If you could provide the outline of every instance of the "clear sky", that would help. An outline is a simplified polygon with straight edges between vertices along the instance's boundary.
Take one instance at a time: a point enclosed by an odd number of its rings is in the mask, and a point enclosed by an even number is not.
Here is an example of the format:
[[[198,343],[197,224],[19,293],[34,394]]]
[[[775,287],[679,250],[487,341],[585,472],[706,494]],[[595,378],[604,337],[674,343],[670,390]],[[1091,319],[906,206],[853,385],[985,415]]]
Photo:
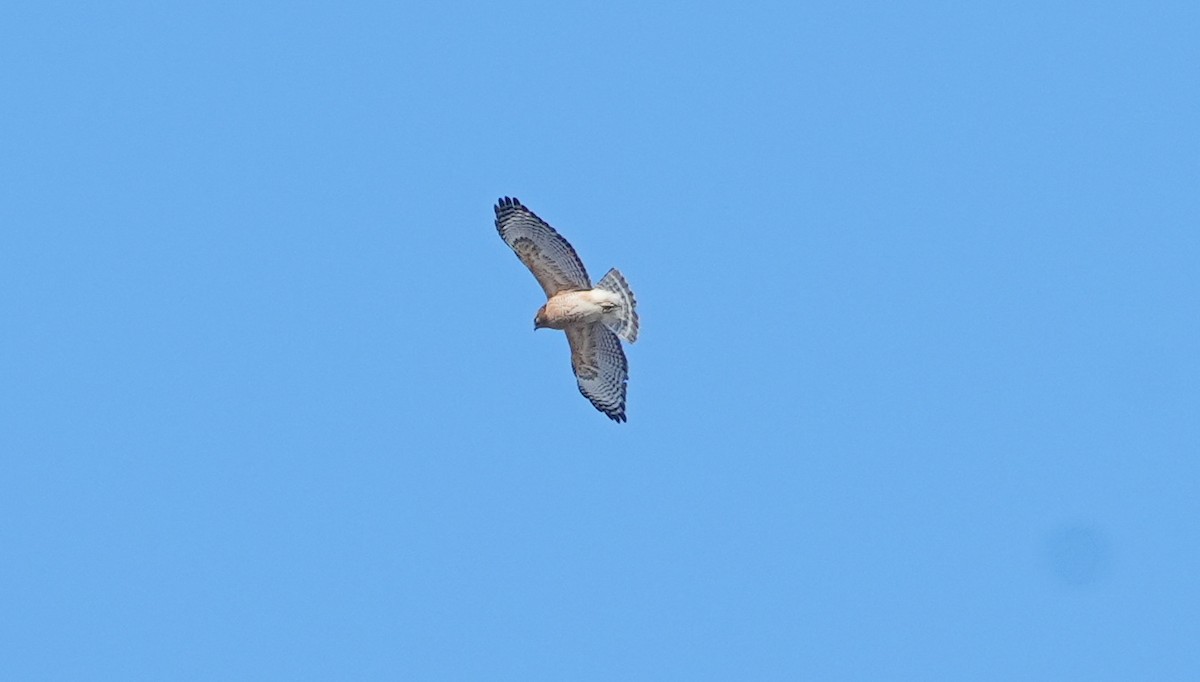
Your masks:
[[[0,680],[65,680],[1200,679],[1200,5],[1194,2],[619,3],[62,3],[7,1],[0,15]],[[643,336],[630,348],[629,423],[613,424],[578,395],[561,333],[531,328],[542,292],[493,229],[493,202],[515,195],[570,238],[594,276],[620,266],[639,298]]]

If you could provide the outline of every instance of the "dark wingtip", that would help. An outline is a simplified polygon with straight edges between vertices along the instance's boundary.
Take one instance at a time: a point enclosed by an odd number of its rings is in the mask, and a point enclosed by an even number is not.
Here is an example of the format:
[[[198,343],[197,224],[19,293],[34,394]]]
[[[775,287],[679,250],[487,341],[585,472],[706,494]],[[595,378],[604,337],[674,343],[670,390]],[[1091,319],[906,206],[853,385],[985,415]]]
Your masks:
[[[502,209],[509,208],[515,208],[523,206],[517,198],[504,196],[497,200],[494,210],[498,215]]]

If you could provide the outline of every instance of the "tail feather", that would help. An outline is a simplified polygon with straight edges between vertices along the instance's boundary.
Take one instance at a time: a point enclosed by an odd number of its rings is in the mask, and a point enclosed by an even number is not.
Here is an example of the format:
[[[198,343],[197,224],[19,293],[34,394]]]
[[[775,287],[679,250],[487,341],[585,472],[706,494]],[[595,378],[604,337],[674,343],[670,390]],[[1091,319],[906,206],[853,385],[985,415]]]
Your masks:
[[[612,292],[618,295],[622,301],[621,307],[604,317],[603,323],[612,331],[627,342],[632,343],[637,340],[639,328],[639,320],[636,310],[636,299],[630,287],[619,270],[613,268],[597,283],[597,288]]]

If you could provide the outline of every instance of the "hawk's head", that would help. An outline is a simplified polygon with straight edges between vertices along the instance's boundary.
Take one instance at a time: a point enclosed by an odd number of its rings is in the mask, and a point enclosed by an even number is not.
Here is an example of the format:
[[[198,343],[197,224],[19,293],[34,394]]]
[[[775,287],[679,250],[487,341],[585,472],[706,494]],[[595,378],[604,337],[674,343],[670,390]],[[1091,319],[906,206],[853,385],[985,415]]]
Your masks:
[[[546,314],[546,307],[544,304],[536,313],[534,321],[534,327],[535,331],[540,328],[544,328],[548,326],[548,322]]]

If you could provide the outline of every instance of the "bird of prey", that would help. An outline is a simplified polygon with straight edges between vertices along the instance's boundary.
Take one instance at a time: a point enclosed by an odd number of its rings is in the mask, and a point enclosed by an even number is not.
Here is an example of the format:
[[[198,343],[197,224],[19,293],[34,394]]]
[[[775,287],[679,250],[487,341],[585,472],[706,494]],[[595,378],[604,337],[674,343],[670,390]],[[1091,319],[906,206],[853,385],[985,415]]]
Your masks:
[[[631,343],[637,340],[639,324],[634,295],[622,274],[613,268],[593,287],[583,264],[573,248],[557,231],[514,198],[503,197],[494,206],[496,227],[501,237],[531,271],[549,300],[536,312],[533,329],[547,328],[563,330],[570,345],[572,364],[580,392],[600,411],[617,422],[625,422],[627,363],[619,338]]]

